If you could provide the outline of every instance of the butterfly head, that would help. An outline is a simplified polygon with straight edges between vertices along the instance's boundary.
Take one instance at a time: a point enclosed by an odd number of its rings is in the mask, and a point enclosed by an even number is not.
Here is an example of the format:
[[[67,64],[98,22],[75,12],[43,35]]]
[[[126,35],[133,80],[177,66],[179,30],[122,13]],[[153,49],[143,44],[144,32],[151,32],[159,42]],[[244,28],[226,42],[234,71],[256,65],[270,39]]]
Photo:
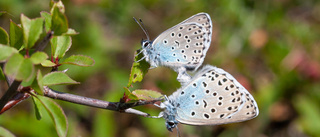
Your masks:
[[[142,49],[150,48],[152,43],[149,39],[142,39],[141,41]]]
[[[165,107],[166,105],[165,110],[161,113],[163,113],[163,117],[166,121],[166,128],[170,131],[172,132],[174,128],[176,128],[179,122],[176,119],[176,111],[177,107],[174,102],[174,101],[168,99],[168,100],[164,102]]]
[[[170,131],[172,132],[175,127],[177,126],[178,122],[175,120],[168,121],[167,119],[166,124],[166,128]]]

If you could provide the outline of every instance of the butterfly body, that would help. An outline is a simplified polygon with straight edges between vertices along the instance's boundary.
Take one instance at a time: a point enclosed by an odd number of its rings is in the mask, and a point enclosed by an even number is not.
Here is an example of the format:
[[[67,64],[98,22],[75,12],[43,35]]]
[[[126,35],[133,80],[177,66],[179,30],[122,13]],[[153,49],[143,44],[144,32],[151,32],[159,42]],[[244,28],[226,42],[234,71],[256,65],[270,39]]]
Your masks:
[[[182,22],[167,30],[160,34],[156,39],[152,41],[148,39],[142,41],[142,50],[146,61],[150,63],[151,67],[154,68],[159,66],[163,66],[168,67],[179,73],[178,74],[178,79],[179,81],[179,74],[183,80],[183,76],[187,76],[187,80],[183,82],[188,82],[190,78],[185,71],[193,71],[198,69],[201,65],[206,55],[206,53],[209,48],[211,43],[212,29],[212,24],[210,16],[206,13],[198,13]]]
[[[219,68],[211,66],[206,66],[201,70],[192,78],[190,82],[179,89],[167,98],[167,99],[160,107],[164,109],[160,114],[166,121],[166,126],[169,131],[176,127],[177,123],[180,123],[192,125],[215,125],[239,122],[251,119],[257,116],[259,112],[258,107],[254,99],[248,91],[237,81],[230,74]]]

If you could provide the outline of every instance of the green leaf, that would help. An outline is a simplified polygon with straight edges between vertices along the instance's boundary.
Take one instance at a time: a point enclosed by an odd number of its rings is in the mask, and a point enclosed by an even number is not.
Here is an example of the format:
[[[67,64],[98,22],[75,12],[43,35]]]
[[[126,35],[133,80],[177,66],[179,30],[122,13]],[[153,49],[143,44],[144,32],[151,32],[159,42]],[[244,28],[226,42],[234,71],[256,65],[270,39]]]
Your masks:
[[[70,36],[56,36],[51,39],[51,48],[54,59],[55,58],[59,57],[57,58],[62,59],[65,54],[69,49],[71,47],[72,41]]]
[[[132,64],[130,78],[129,76],[129,81],[127,87],[130,87],[133,83],[140,82],[141,82],[144,76],[148,71],[150,66],[145,60],[141,60],[140,62],[139,60],[144,56],[141,54],[138,55],[140,56],[136,56],[137,52],[136,51],[135,56],[134,63]],[[139,61],[138,63],[137,61]]]
[[[41,34],[43,30],[43,18],[30,19],[22,14],[21,17],[21,22],[23,30],[25,47],[27,49],[29,49],[33,47],[38,39],[39,39]]]
[[[34,98],[39,100],[37,101],[41,101],[40,102],[44,107],[53,121],[57,132],[59,137],[65,137],[67,135],[68,127],[68,122],[66,116],[64,112],[61,108],[60,106],[50,99],[49,98],[34,94],[32,95],[36,97]]]
[[[40,70],[39,69],[36,76],[38,77],[33,81],[32,85],[31,83],[31,88],[35,90],[39,95],[43,95],[44,88],[42,84],[42,79],[43,77]]]
[[[146,90],[138,89],[140,90],[135,90],[131,93],[134,95],[137,97],[138,97],[139,100],[152,100],[157,99],[163,96],[160,92],[155,91],[151,90]]]
[[[23,33],[21,27],[19,26],[11,20],[10,21],[10,46],[17,48],[15,49],[20,49],[23,44]]]
[[[64,60],[61,64],[71,64],[79,66],[93,66],[95,63],[95,61],[91,58],[87,56],[81,55],[73,55]]]
[[[41,120],[42,116],[42,113],[40,112],[43,112],[42,109],[43,108],[41,103],[36,97],[32,96],[32,98],[34,105],[35,109],[35,113],[37,120]]]
[[[3,137],[15,137],[15,135],[11,133],[11,132],[4,128],[0,126],[0,136]]]
[[[43,18],[44,18],[45,22],[45,29],[47,33],[49,30],[50,30],[52,21],[52,17],[50,13],[43,11],[41,12],[40,13]]]
[[[0,44],[8,45],[9,41],[8,33],[1,27],[0,28]]]
[[[129,99],[134,100],[139,100],[137,96],[131,93],[131,92],[128,88],[124,87],[126,97]]]
[[[39,89],[35,88],[36,92],[38,92],[38,94],[42,95],[44,90],[43,81],[42,82],[43,77],[41,72],[42,71],[38,70],[37,77],[37,84],[39,87]]]
[[[48,55],[46,53],[42,52],[36,52],[33,54],[32,55],[30,58],[33,64],[39,64],[45,61],[48,57]]]
[[[22,81],[21,85],[24,87],[26,87],[32,85],[33,82],[36,76],[35,73],[32,73],[31,78],[30,78],[27,80]]]
[[[16,53],[11,56],[5,65],[4,70],[5,74],[8,76],[17,80],[22,80],[27,81],[31,79],[33,77],[34,73],[34,67],[30,59],[26,59],[21,55],[18,53]]]
[[[78,32],[77,32],[73,29],[69,28],[67,32],[62,35],[69,36],[71,36],[79,34]]]
[[[51,30],[54,31],[54,36],[57,36],[62,35],[62,34],[67,32],[68,30],[68,23],[67,18],[64,13],[63,11],[62,13],[58,6],[54,6],[53,8],[52,15]]]
[[[0,62],[5,62],[12,54],[17,53],[19,52],[14,48],[0,44]]]
[[[55,9],[57,7],[60,11],[61,13],[65,13],[65,8],[61,0],[60,0],[56,2],[53,0],[51,0],[50,5],[51,10],[50,11],[52,15],[54,11],[54,7]]]
[[[73,80],[66,74],[62,72],[52,72],[47,74],[43,77],[42,82],[44,86],[48,86],[62,84],[78,84],[80,83]]]
[[[42,62],[41,61],[41,65],[44,67],[52,67],[56,65],[56,64],[50,61],[51,60],[46,60]]]

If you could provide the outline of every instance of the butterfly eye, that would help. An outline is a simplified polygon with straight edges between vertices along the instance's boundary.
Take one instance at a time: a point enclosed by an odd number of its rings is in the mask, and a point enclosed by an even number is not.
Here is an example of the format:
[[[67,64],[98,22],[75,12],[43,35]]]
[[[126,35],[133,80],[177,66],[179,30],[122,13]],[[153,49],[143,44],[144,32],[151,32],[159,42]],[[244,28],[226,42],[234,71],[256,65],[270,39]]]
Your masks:
[[[173,130],[173,128],[175,128],[177,123],[176,123],[173,121],[169,121],[167,122],[166,123],[166,128],[170,131],[172,132]]]
[[[170,127],[175,127],[175,123],[173,121],[169,121],[168,124]]]
[[[149,42],[145,42],[143,46],[146,47],[149,45]]]
[[[142,40],[141,42],[144,49],[145,48],[150,44],[150,42],[146,40]]]

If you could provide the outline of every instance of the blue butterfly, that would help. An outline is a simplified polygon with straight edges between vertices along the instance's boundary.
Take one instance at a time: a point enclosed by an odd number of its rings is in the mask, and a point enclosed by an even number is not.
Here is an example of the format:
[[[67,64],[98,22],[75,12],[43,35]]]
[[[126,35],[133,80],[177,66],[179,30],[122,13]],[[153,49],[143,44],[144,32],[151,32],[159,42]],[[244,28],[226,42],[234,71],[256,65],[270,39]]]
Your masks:
[[[249,120],[258,116],[259,112],[257,104],[251,94],[230,74],[222,69],[208,65],[197,72],[193,78],[188,83],[168,97],[167,97],[165,102],[161,103],[159,107],[164,109],[157,118],[163,117],[166,121],[166,128],[171,131],[180,123],[192,125],[215,125],[239,122]]]
[[[142,41],[142,49],[141,51],[144,55],[143,59],[150,63],[151,67],[154,68],[159,66],[163,66],[168,67],[179,73],[177,79],[182,83],[188,82],[191,78],[185,71],[194,71],[201,66],[211,43],[212,31],[212,24],[210,16],[206,13],[199,13],[194,15],[180,23],[169,29],[160,34],[155,40],[151,41],[145,29],[138,23],[143,30],[147,34],[147,39]],[[141,24],[143,25],[141,21],[140,19]]]

